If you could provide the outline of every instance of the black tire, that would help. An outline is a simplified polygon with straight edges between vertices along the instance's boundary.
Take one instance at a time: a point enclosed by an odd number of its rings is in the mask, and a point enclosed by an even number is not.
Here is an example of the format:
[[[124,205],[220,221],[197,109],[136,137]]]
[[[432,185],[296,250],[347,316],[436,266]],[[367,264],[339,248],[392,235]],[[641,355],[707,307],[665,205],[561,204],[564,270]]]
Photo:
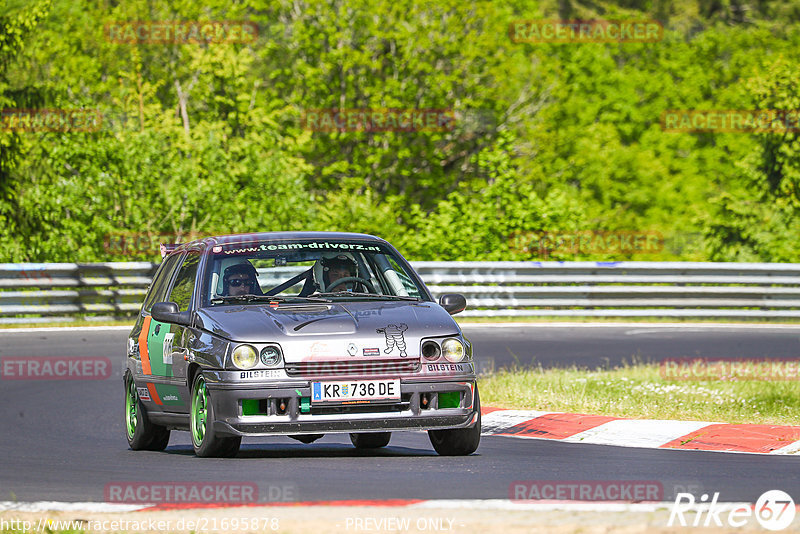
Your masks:
[[[353,445],[358,449],[375,449],[387,446],[389,444],[391,437],[391,432],[378,432],[374,433],[350,433],[350,438]]]
[[[125,421],[126,435],[129,446],[132,450],[142,450],[161,451],[167,447],[170,437],[170,430],[162,426],[151,423],[148,418],[145,407],[140,399],[131,375],[127,373],[125,381]]]
[[[472,454],[477,450],[480,442],[481,427],[480,404],[480,400],[478,390],[476,384],[475,391],[475,404],[478,414],[477,421],[473,427],[456,429],[434,430],[428,431],[430,441],[437,453],[444,456],[460,456]]]
[[[213,428],[214,419],[213,404],[210,400],[210,395],[207,390],[202,372],[198,372],[193,381],[192,388],[190,411],[190,433],[195,454],[199,457],[233,457],[237,455],[241,442],[241,436],[228,437],[218,435]],[[204,419],[200,417],[201,412],[205,415]],[[202,406],[197,405],[202,402]]]

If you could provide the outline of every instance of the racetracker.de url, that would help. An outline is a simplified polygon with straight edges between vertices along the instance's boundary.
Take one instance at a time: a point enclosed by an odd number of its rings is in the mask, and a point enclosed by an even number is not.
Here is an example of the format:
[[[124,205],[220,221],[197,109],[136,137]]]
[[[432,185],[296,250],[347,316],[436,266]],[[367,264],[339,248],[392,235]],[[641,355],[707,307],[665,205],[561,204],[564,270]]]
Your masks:
[[[181,532],[185,531],[206,532],[279,531],[280,523],[278,518],[262,517],[255,518],[219,517],[196,517],[173,520],[152,518],[138,520],[126,519],[84,520],[80,519],[70,520],[53,520],[42,517],[35,521],[29,520],[0,518],[0,532],[50,532],[73,531],[98,532]]]

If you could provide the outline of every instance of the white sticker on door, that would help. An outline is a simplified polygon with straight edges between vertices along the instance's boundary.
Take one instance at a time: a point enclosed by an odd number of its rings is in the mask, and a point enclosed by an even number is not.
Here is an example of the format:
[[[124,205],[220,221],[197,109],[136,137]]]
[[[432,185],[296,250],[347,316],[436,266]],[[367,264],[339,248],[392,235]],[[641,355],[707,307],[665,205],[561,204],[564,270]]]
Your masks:
[[[173,343],[174,333],[167,333],[164,338],[163,347],[163,363],[172,365],[173,361],[172,357],[173,347]]]

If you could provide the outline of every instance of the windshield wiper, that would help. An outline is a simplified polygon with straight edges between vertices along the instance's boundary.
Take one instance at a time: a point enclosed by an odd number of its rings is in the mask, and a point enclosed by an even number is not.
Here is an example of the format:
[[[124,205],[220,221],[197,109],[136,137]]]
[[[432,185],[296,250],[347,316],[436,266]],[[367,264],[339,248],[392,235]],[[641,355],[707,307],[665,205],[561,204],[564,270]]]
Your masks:
[[[417,297],[393,295],[376,294],[370,293],[346,291],[337,291],[333,292],[316,293],[320,296],[334,296],[338,297],[342,296],[375,298],[395,300],[399,300],[420,301],[421,299]]]
[[[296,301],[294,300],[305,302],[320,302],[327,303],[332,302],[328,299],[317,297],[286,295],[288,296],[276,295],[261,295],[247,294],[245,295],[231,295],[218,297],[211,299],[211,304],[218,304],[226,302],[234,302],[238,301],[247,302],[265,301],[270,302],[281,302]]]

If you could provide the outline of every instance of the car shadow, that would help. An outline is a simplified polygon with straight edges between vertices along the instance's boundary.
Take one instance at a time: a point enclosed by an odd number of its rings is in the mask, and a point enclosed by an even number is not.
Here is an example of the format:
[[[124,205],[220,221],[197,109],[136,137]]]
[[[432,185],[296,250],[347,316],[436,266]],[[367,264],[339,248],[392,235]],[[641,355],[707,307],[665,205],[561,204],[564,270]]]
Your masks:
[[[285,458],[342,458],[375,457],[385,458],[392,457],[415,457],[438,456],[436,452],[431,450],[391,446],[375,449],[357,449],[352,446],[341,444],[322,444],[300,444],[296,445],[288,444],[252,444],[242,445],[235,458],[242,459]],[[164,453],[180,456],[194,456],[194,451],[191,446],[177,445],[166,448]]]

